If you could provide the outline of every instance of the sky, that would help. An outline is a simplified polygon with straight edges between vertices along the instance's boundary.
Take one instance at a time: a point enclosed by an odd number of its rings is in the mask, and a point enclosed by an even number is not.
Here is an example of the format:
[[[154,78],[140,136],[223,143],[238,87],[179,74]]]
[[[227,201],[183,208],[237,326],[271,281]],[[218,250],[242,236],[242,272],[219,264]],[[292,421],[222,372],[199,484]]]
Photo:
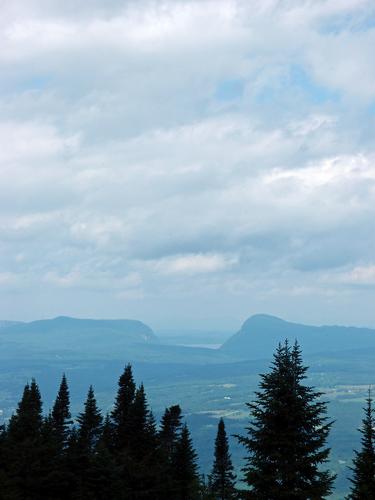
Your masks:
[[[98,318],[137,318],[157,329],[185,329],[236,330],[249,315],[261,312],[311,324],[350,324],[375,326],[375,22],[374,0],[230,0],[200,1],[0,0],[0,319],[30,320],[64,315]]]

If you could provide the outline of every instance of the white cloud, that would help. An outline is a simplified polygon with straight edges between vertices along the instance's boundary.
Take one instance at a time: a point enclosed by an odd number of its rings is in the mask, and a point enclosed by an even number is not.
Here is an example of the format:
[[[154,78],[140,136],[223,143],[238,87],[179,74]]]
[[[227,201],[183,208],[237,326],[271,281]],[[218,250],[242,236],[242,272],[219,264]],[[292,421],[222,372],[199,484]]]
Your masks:
[[[371,0],[318,1],[168,1],[92,2],[78,6],[74,1],[17,0],[4,3],[0,25],[0,114],[0,252],[2,291],[16,287],[10,282],[24,283],[24,292],[16,300],[0,301],[0,316],[12,311],[17,315],[45,316],[59,307],[58,300],[73,311],[91,301],[106,315],[163,317],[163,301],[172,303],[177,314],[198,317],[204,301],[212,318],[227,307],[234,318],[246,314],[253,308],[277,309],[282,292],[300,302],[301,311],[311,299],[318,314],[330,315],[327,296],[338,301],[332,314],[350,310],[345,293],[358,294],[349,283],[361,280],[363,262],[372,261],[375,177],[374,123],[375,67],[372,51],[375,29],[367,21],[374,9]],[[368,317],[369,296],[362,297],[362,306],[356,309]],[[235,94],[225,96],[226,82],[234,82]],[[134,300],[144,308],[124,310],[124,305]],[[186,295],[191,302],[190,311],[186,309]],[[346,281],[336,277],[349,272]]]
[[[32,163],[34,168],[41,161],[45,161],[52,158],[56,155],[70,155],[74,153],[78,145],[78,136],[61,137],[55,128],[46,124],[29,122],[0,122],[0,165],[2,169],[6,168],[10,165],[13,167],[16,162],[23,162],[23,166]]]
[[[15,286],[21,283],[20,277],[17,274],[9,272],[1,272],[0,275],[0,287],[6,289],[11,289]]]
[[[149,263],[153,269],[164,274],[189,274],[212,273],[224,270],[234,265],[238,259],[235,258],[217,254],[190,254],[186,255],[181,255],[173,256],[154,261]]]
[[[370,265],[366,266],[359,266],[341,276],[341,279],[343,282],[355,285],[375,285],[375,265]]]

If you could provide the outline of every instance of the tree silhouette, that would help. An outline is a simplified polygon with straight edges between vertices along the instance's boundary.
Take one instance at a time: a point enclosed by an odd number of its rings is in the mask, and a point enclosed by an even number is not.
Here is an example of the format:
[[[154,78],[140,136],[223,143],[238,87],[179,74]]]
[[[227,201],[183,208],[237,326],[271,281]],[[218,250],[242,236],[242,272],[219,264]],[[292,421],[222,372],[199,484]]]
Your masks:
[[[334,476],[320,467],[328,460],[329,450],[325,445],[332,424],[326,416],[326,403],[320,400],[322,394],[302,383],[306,376],[307,368],[303,366],[300,349],[297,342],[292,349],[286,340],[283,345],[279,345],[274,355],[274,359],[269,373],[261,375],[260,388],[255,394],[255,401],[247,404],[250,410],[251,418],[246,437],[239,437],[239,441],[246,447],[248,454],[244,469],[245,479],[250,489],[250,497],[260,499],[308,499],[323,498],[331,493]]]
[[[351,469],[353,472],[353,476],[350,480],[352,484],[351,492],[348,498],[355,500],[370,500],[375,499],[375,426],[374,409],[372,403],[371,390],[369,389],[364,410],[364,417],[362,421],[362,426],[360,430],[362,435],[361,442],[362,447],[360,451],[355,451],[355,457]]]
[[[236,495],[235,484],[235,476],[233,472],[233,467],[229,450],[229,445],[225,427],[224,420],[221,418],[219,422],[215,443],[214,460],[213,468],[210,477],[210,489],[215,499],[224,500],[234,499]]]

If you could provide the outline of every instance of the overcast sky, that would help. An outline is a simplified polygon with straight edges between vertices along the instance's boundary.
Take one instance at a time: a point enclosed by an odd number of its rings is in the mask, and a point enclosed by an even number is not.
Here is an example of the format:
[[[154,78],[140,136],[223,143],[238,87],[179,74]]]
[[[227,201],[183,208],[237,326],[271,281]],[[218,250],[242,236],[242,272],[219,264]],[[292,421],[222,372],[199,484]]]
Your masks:
[[[265,312],[300,322],[375,325],[375,4],[373,0],[120,1],[114,0],[0,0],[0,319],[28,320],[59,315],[138,318],[156,328],[196,328],[234,330],[252,313]]]

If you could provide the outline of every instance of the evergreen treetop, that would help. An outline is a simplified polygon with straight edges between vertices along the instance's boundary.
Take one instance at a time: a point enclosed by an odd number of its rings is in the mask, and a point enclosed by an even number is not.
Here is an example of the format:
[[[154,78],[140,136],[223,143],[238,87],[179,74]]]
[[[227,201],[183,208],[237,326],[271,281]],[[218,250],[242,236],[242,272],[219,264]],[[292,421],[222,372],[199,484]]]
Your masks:
[[[246,447],[248,453],[246,465],[243,470],[252,497],[259,499],[312,499],[323,498],[330,494],[334,477],[330,472],[320,467],[328,460],[329,450],[325,445],[332,424],[326,416],[326,403],[320,400],[322,394],[301,383],[306,377],[306,368],[302,363],[301,352],[297,342],[292,349],[286,340],[283,345],[278,345],[269,374],[261,374],[260,389],[255,394],[255,400],[247,405],[250,410],[251,418],[246,437],[239,437],[239,441]]]
[[[15,415],[11,417],[8,428],[8,433],[10,437],[18,441],[21,441],[25,439],[31,439],[39,437],[43,420],[42,415],[42,405],[40,392],[35,380],[36,379],[32,379],[31,384],[26,384],[21,400],[18,405]]]
[[[212,471],[210,477],[210,489],[215,499],[224,500],[228,500],[236,497],[235,482],[235,476],[233,472],[233,467],[229,450],[229,445],[225,427],[224,421],[222,418],[219,420],[217,434],[215,441],[214,462]]]
[[[131,408],[134,402],[136,391],[136,387],[132,372],[132,367],[128,363],[119,379],[117,395],[111,415],[115,431],[115,447],[120,450],[126,447],[129,439],[129,416]]]
[[[70,425],[71,425],[70,400],[69,390],[65,373],[63,374],[57,396],[51,413],[53,430],[58,446],[64,448],[67,444]]]
[[[351,492],[348,498],[354,500],[375,500],[375,420],[371,394],[371,389],[369,389],[364,410],[364,416],[361,429],[359,430],[362,435],[361,440],[361,451],[355,451],[355,456],[351,469],[353,472],[353,476],[350,480],[352,484]]]
[[[172,460],[172,471],[175,482],[175,491],[174,498],[177,500],[190,500],[197,497],[200,484],[200,479],[198,474],[197,455],[193,447],[193,446],[189,430],[186,424],[183,425],[180,436],[177,442],[175,451]]]
[[[77,418],[78,426],[78,437],[77,437],[80,448],[89,452],[93,451],[101,435],[103,418],[99,409],[98,408],[93,388],[90,384],[86,401],[84,405],[84,411],[79,414]]]

